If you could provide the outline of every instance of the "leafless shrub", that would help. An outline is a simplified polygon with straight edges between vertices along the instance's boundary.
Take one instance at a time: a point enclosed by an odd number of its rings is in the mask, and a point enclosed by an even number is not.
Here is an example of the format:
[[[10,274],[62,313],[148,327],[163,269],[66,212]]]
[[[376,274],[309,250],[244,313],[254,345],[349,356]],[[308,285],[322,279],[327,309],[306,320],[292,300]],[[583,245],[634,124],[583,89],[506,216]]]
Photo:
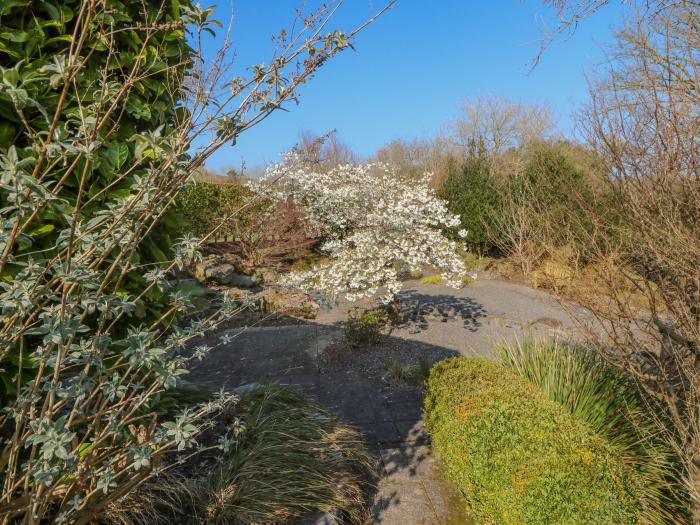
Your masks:
[[[272,265],[299,259],[316,243],[316,239],[310,237],[303,209],[296,205],[291,198],[286,201],[270,203],[264,202],[250,210],[244,218],[233,218],[231,224],[236,252],[241,255],[250,266],[259,267]]]
[[[431,139],[421,140],[395,140],[381,147],[374,155],[374,159],[392,166],[399,175],[408,179],[420,177],[424,172],[430,172],[434,174],[433,185],[437,186],[447,177],[451,167],[457,167],[460,162],[460,155],[446,137],[438,135]]]
[[[529,104],[492,96],[481,96],[463,103],[461,107],[461,116],[450,127],[452,132],[450,138],[465,149],[471,141],[483,141],[489,154],[494,157],[502,155],[511,149],[515,149],[531,143],[541,141],[556,136],[556,128],[555,121],[551,108],[544,104],[533,103]]]
[[[299,138],[295,149],[302,157],[305,162],[315,166],[323,166],[332,167],[341,164],[350,164],[357,160],[356,156],[348,144],[345,143],[338,135],[336,130],[332,130],[324,135],[319,136],[307,130],[304,130],[299,133]]]
[[[609,359],[636,377],[646,389],[663,403],[669,413],[671,432],[685,461],[690,491],[695,498],[694,517],[700,519],[700,325],[700,53],[700,5],[693,1],[678,1],[651,19],[640,14],[617,33],[617,42],[606,72],[591,82],[591,105],[581,116],[581,124],[593,149],[610,165],[609,190],[613,197],[611,213],[604,214],[589,207],[595,225],[587,242],[600,286],[589,294],[587,304],[606,333],[608,346],[600,348]]]

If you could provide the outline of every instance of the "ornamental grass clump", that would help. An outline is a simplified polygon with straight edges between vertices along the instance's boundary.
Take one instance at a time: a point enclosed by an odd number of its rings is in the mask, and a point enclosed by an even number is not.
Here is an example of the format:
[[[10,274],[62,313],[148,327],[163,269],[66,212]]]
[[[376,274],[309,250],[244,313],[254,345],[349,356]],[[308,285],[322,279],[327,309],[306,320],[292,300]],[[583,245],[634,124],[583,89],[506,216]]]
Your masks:
[[[364,491],[374,472],[374,462],[365,449],[359,432],[343,424],[335,417],[291,390],[269,387],[258,387],[242,397],[240,405],[242,413],[241,420],[246,430],[237,443],[210,474],[201,480],[195,490],[200,494],[204,523],[252,525],[263,523],[272,525],[287,523],[294,518],[310,511],[330,512],[339,523],[356,524],[367,523],[368,517],[364,502]]]
[[[271,525],[288,523],[298,517],[314,512],[329,513],[338,524],[363,524],[369,522],[365,502],[365,491],[374,474],[374,462],[364,447],[360,434],[296,392],[274,386],[258,386],[243,395],[235,410],[237,426],[223,450],[203,464],[193,468],[185,465],[186,477],[181,474],[164,474],[109,509],[106,521],[109,525],[198,525],[204,523],[215,525]]]
[[[634,473],[605,439],[597,435],[555,402],[549,399],[534,385],[502,365],[483,360],[452,358],[439,363],[431,370],[425,404],[427,426],[435,448],[444,462],[446,476],[456,483],[480,523],[518,524],[639,524],[642,515],[641,492],[644,488]]]
[[[608,442],[622,460],[633,470],[642,488],[639,494],[644,522],[659,525],[669,523],[689,523],[690,498],[683,477],[683,465],[676,440],[668,427],[668,417],[660,404],[648,396],[633,379],[611,365],[587,348],[553,343],[539,343],[530,340],[517,344],[503,344],[501,348],[502,363],[538,387],[543,394],[570,412],[574,417]]]

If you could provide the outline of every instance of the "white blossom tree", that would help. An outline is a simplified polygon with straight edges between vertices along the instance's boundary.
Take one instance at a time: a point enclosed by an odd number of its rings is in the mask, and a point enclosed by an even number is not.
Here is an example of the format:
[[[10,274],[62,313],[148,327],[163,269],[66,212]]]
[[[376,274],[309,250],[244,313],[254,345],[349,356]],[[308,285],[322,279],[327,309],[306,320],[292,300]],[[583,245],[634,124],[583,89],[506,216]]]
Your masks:
[[[316,266],[311,271],[288,274],[284,279],[284,284],[317,291],[332,296],[343,294],[351,301],[381,293],[382,302],[389,303],[402,288],[399,272],[400,267],[417,272],[427,265],[435,266],[450,286],[461,287],[465,273],[464,263],[456,252],[457,243],[444,236],[445,230],[460,225],[459,218],[448,212],[445,203],[436,197],[429,185],[432,174],[426,173],[419,180],[403,181],[388,165],[377,163],[340,165],[325,171],[316,170],[301,161],[298,155],[290,152],[282,163],[271,165],[261,179],[250,183],[254,190],[274,199],[293,199],[306,210],[310,232],[324,241],[320,248],[330,256],[330,263]]]

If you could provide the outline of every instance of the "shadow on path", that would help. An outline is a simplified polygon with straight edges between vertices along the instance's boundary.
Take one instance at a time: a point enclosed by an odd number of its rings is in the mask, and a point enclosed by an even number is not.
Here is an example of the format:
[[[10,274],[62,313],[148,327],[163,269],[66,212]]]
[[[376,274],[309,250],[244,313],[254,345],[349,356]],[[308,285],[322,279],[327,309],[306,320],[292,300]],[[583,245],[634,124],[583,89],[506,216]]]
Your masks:
[[[188,380],[199,385],[232,390],[250,383],[276,383],[300,391],[360,430],[370,449],[378,456],[380,477],[373,499],[374,523],[385,525],[456,524],[471,523],[463,517],[454,518],[455,498],[436,473],[439,469],[436,460],[431,454],[422,414],[423,395],[421,386],[399,385],[382,375],[389,359],[415,363],[420,359],[431,362],[457,355],[493,357],[492,341],[526,336],[530,330],[543,337],[555,336],[565,328],[566,315],[547,294],[507,283],[488,281],[459,290],[408,283],[412,287],[400,294],[401,324],[377,346],[372,348],[349,349],[344,345],[342,324],[353,305],[341,302],[333,308],[320,313],[318,321],[311,322],[279,317],[276,321],[242,331],[235,323],[205,340],[213,346],[222,335],[232,335],[232,342],[214,350],[203,360],[192,367]],[[306,524],[327,523],[321,519],[302,522]],[[328,366],[327,358],[332,358],[334,365]]]
[[[339,327],[297,322],[293,325],[252,328],[242,332],[236,328],[228,330],[235,338],[229,343],[210,352],[208,356],[192,367],[187,381],[204,387],[234,389],[250,383],[276,383],[300,391],[360,430],[369,448],[379,459],[380,481],[375,493],[371,495],[373,501],[374,523],[391,524],[446,523],[446,511],[439,484],[433,475],[435,459],[430,456],[427,436],[422,423],[422,390],[419,386],[401,388],[378,379],[364,376],[352,366],[331,368],[320,367],[319,354],[343,333]],[[410,351],[441,358],[458,354],[454,351],[410,340]],[[382,344],[371,351],[394,348],[403,343],[388,335]],[[208,343],[214,345],[225,332],[208,338]],[[357,349],[352,352],[363,352],[371,350]]]
[[[401,292],[398,296],[399,300],[399,316],[401,320],[397,328],[408,328],[412,334],[428,329],[430,322],[440,322],[461,321],[464,328],[471,332],[477,332],[481,326],[481,319],[485,317],[487,313],[483,305],[469,297],[461,297],[444,294],[431,294],[421,293],[414,289]]]

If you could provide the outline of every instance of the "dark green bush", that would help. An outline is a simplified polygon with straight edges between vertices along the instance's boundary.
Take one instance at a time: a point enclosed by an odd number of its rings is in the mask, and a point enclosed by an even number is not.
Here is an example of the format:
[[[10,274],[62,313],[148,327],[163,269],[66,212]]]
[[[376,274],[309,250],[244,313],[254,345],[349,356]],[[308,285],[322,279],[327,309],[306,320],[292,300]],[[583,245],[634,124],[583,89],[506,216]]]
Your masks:
[[[95,142],[100,145],[84,160],[78,150],[66,154],[67,162],[53,163],[48,171],[41,173],[43,179],[56,180],[67,177],[58,194],[54,205],[38,211],[40,220],[34,220],[30,234],[22,236],[13,249],[18,264],[30,254],[34,262],[39,264],[53,256],[52,248],[69,219],[62,212],[78,207],[86,222],[106,206],[127,198],[142,170],[135,169],[125,176],[123,170],[140,164],[135,159],[145,154],[145,144],[139,137],[162,127],[164,132],[175,127],[178,113],[184,112],[172,95],[187,73],[192,50],[185,41],[180,16],[192,3],[184,1],[165,3],[154,1],[107,1],[109,8],[91,23],[87,39],[93,41],[87,63],[65,92],[60,69],[70,52],[74,16],[81,7],[81,0],[45,1],[12,0],[0,6],[0,80],[6,84],[0,91],[0,155],[7,155],[9,146],[14,146],[19,162],[35,163],[37,135],[48,132],[53,117],[57,114],[55,148],[67,148],[60,141],[60,128],[80,125],[81,108],[100,96],[99,88],[104,82],[102,75],[105,66],[114,72],[107,88],[120,88],[130,67],[137,67],[130,96],[122,99],[123,107],[115,113],[113,124],[101,127]],[[170,216],[161,220],[158,231],[145,240],[138,254],[141,263],[164,263],[171,235],[176,231],[176,217]],[[145,3],[154,19],[161,18],[162,30],[150,36],[149,61],[144,61],[138,55],[143,36],[137,28]],[[126,291],[138,290],[143,284],[137,273],[126,276],[124,287]],[[108,31],[121,51],[117,56],[100,42]],[[20,266],[8,265],[0,275],[4,281],[11,280]],[[0,203],[6,206],[13,185],[3,185],[0,189]],[[73,157],[78,162],[77,166],[70,164]],[[121,28],[112,32],[109,27]]]
[[[594,175],[576,160],[575,155],[578,151],[575,146],[567,142],[544,142],[532,144],[523,153],[524,167],[523,172],[505,182],[504,191],[509,192],[515,201],[525,200],[536,227],[542,231],[547,242],[552,246],[561,246],[573,241],[582,241],[591,227],[590,211],[583,205],[592,201],[595,195],[592,188]]]
[[[473,249],[482,253],[494,247],[492,236],[494,235],[494,218],[498,211],[499,203],[498,186],[492,176],[490,163],[483,148],[472,141],[470,148],[470,152],[460,169],[451,168],[448,176],[438,189],[438,196],[447,201],[449,210],[453,213],[459,215],[461,220],[460,228],[468,232],[465,242]]]
[[[552,400],[546,398],[538,388],[503,366],[482,360],[454,358],[438,363],[431,372],[425,405],[427,417],[426,423],[432,437],[434,446],[444,459],[446,475],[453,480],[465,495],[472,511],[482,523],[517,524],[638,524],[641,511],[639,485],[633,473],[616,454],[612,447]]]

